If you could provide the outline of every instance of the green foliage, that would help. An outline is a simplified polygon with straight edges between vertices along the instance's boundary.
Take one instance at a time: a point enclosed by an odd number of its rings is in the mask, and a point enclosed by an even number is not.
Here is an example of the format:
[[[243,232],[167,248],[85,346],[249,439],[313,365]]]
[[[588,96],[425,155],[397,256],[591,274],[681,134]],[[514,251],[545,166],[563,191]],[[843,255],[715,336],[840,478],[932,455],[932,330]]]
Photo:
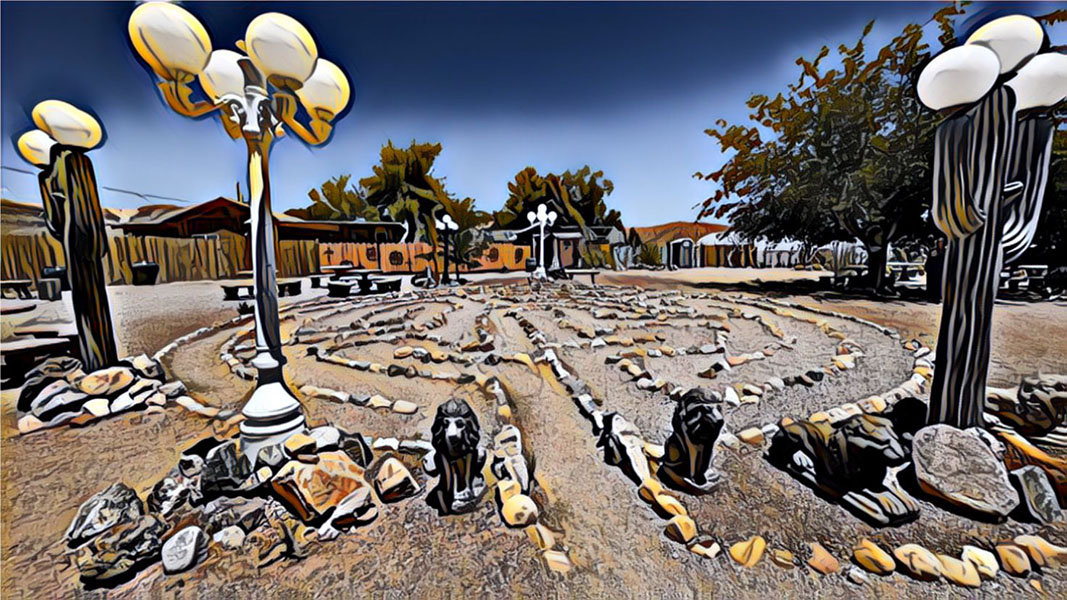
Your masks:
[[[579,253],[586,266],[599,269],[606,268],[614,268],[614,261],[610,253],[598,247],[586,244],[582,244],[579,249]]]
[[[641,244],[637,259],[637,263],[649,266],[662,266],[662,256],[660,247],[653,243],[646,243]]]
[[[546,203],[560,216],[557,223],[581,227],[584,231],[589,226],[621,226],[621,216],[619,212],[606,206],[606,198],[614,189],[612,182],[605,178],[602,171],[594,171],[587,165],[575,172],[567,171],[560,175],[550,173],[541,177],[533,167],[527,167],[516,174],[515,179],[508,184],[509,195],[502,209],[494,213],[493,218],[497,227],[504,229],[520,229],[528,225],[527,214],[536,210],[539,204]]]
[[[443,178],[438,178],[432,173],[434,160],[440,155],[442,148],[441,144],[419,143],[413,141],[408,148],[396,148],[390,140],[381,150],[379,164],[373,167],[374,175],[360,180],[360,186],[366,191],[365,200],[381,213],[389,216],[392,220],[404,222],[409,226],[405,242],[413,242],[420,239],[437,246],[437,233],[433,223],[432,213],[442,200],[448,198]]]
[[[341,220],[348,221],[362,218],[370,221],[379,220],[380,216],[377,208],[367,203],[359,191],[349,186],[350,175],[346,174],[333,178],[322,184],[321,191],[317,189],[309,190],[308,195],[312,202],[308,207],[300,209],[291,209],[285,212],[289,215],[308,220]]]
[[[439,214],[448,213],[456,223],[459,229],[451,236],[449,259],[455,264],[474,268],[480,264],[478,260],[489,246],[490,241],[484,229],[493,222],[491,214],[476,209],[474,199],[468,197],[460,201],[446,196],[440,202]]]

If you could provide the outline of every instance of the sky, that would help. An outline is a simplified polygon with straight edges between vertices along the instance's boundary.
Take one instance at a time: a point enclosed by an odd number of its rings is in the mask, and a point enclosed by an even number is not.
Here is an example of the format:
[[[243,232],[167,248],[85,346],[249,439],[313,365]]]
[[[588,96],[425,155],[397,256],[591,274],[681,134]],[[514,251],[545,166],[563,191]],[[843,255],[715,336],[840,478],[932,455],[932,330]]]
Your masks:
[[[694,206],[712,193],[711,184],[692,178],[693,172],[714,170],[724,159],[704,131],[718,119],[739,120],[746,116],[745,100],[754,93],[774,94],[797,76],[796,56],[814,56],[821,46],[855,41],[867,20],[876,19],[872,42],[888,40],[907,22],[926,22],[937,4],[880,2],[805,3],[388,3],[184,2],[211,34],[214,49],[233,48],[252,18],[264,12],[283,12],[301,21],[314,34],[320,55],[340,65],[352,80],[353,102],[327,146],[310,148],[289,135],[277,141],[270,157],[272,195],[275,211],[307,205],[307,190],[338,174],[368,177],[384,143],[440,142],[444,149],[434,169],[456,197],[474,197],[482,210],[498,210],[507,198],[507,185],[519,170],[532,165],[544,174],[591,165],[616,184],[608,205],[621,211],[626,225],[641,226],[696,218]],[[167,109],[127,40],[127,22],[135,2],[13,2],[0,3],[0,165],[33,170],[18,155],[13,140],[33,126],[29,114],[36,102],[56,97],[93,112],[105,126],[107,141],[92,154],[99,184],[196,202],[234,193],[237,180],[245,190],[246,154],[242,143],[229,139],[217,119],[190,120]],[[4,198],[40,203],[35,177],[4,169],[0,181]],[[101,191],[103,205],[130,209],[147,203],[137,196]],[[1033,14],[1052,11],[1054,4],[1031,3],[1010,8]],[[992,3],[972,12],[991,14],[1005,11],[1005,3]]]

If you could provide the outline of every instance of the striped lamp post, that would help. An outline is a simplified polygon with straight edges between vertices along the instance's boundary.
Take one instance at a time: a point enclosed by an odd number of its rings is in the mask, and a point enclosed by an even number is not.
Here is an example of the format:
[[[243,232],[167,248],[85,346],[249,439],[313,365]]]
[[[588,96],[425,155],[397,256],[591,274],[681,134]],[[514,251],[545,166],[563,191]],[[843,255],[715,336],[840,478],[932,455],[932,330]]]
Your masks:
[[[1067,97],[1067,56],[1051,53],[1035,56],[1045,43],[1045,35],[1039,23],[1028,17],[1017,15],[993,20],[974,32],[965,45],[947,50],[933,59],[920,74],[917,91],[924,106],[947,113],[935,135],[932,219],[947,239],[941,286],[943,303],[927,423],[940,423],[962,428],[982,426],[990,352],[993,308],[1003,261],[1016,259],[1028,246],[1035,231],[1047,179],[1053,125],[1047,109]]]

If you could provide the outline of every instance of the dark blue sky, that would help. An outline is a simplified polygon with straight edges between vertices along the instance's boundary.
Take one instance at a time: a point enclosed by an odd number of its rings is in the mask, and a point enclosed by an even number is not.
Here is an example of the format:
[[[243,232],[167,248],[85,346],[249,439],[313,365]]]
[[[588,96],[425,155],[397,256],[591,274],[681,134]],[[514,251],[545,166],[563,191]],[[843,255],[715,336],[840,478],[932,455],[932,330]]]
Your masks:
[[[233,48],[248,22],[261,12],[282,11],[302,21],[315,36],[321,55],[341,65],[353,80],[354,104],[328,146],[312,150],[291,139],[280,139],[272,155],[272,185],[279,210],[307,203],[306,190],[337,173],[367,176],[384,142],[441,141],[445,149],[436,169],[456,195],[475,197],[483,209],[498,209],[506,197],[508,180],[528,164],[547,172],[589,165],[602,169],[617,185],[609,203],[621,210],[627,223],[637,225],[694,217],[692,206],[708,195],[710,187],[691,178],[695,170],[710,170],[720,158],[711,139],[701,133],[719,117],[738,118],[745,114],[744,102],[751,93],[774,93],[794,76],[796,55],[814,55],[822,45],[854,41],[867,19],[877,19],[874,41],[884,40],[910,21],[925,22],[937,5],[910,3],[322,3],[188,2],[183,4],[207,26],[215,48]],[[11,140],[32,125],[28,115],[36,101],[59,98],[96,112],[108,132],[107,145],[93,152],[99,180],[106,185],[198,201],[233,192],[235,180],[244,180],[244,146],[230,140],[217,122],[187,120],[166,109],[127,43],[126,24],[134,3],[3,2],[0,8],[3,164],[23,167]],[[36,185],[32,177],[4,170],[3,196],[37,202]],[[138,198],[104,192],[107,206],[130,207],[142,203]],[[1032,10],[1047,13],[1052,4]]]

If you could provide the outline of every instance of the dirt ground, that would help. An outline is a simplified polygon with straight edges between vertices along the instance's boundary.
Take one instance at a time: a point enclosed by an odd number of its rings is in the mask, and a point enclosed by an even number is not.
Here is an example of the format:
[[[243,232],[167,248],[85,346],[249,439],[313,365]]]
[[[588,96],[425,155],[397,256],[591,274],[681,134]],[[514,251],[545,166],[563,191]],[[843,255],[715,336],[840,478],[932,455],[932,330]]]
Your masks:
[[[119,480],[143,494],[174,465],[182,448],[212,431],[211,422],[174,406],[155,414],[126,414],[80,429],[52,429],[22,437],[17,433],[14,390],[2,393],[2,594],[4,598],[70,597],[421,597],[488,596],[681,598],[727,595],[731,597],[995,597],[1037,594],[1033,580],[1052,598],[1067,594],[1065,569],[1041,571],[1027,580],[1001,576],[977,590],[964,590],[946,582],[920,583],[898,573],[859,586],[845,579],[852,544],[867,536],[888,549],[909,542],[958,557],[961,545],[1010,539],[1020,533],[1037,533],[1058,544],[1067,544],[1067,525],[1042,526],[1010,520],[1000,525],[970,521],[920,499],[922,518],[902,527],[875,529],[823,499],[765,461],[757,448],[717,449],[715,463],[725,480],[707,496],[677,495],[705,536],[721,544],[724,552],[712,560],[699,557],[663,535],[664,521],[636,496],[635,487],[619,470],[604,463],[590,425],[558,383],[520,363],[435,365],[436,370],[490,374],[507,383],[517,423],[535,460],[541,518],[574,565],[566,575],[549,571],[524,531],[505,528],[488,498],[473,514],[441,518],[425,503],[425,494],[386,507],[375,522],[333,541],[313,544],[308,557],[259,567],[252,553],[213,552],[205,564],[178,576],[164,576],[158,563],[116,590],[83,591],[61,540],[81,501]],[[442,313],[446,324],[432,331],[443,341],[374,342],[337,351],[344,358],[424,367],[416,361],[391,359],[397,343],[457,352],[457,342],[472,337],[479,316],[486,316],[500,356],[538,351],[509,308],[513,307],[558,347],[556,354],[588,384],[592,395],[636,425],[647,441],[661,444],[669,433],[673,404],[664,393],[641,391],[605,359],[626,349],[615,344],[593,349],[575,330],[560,326],[557,310],[576,326],[612,327],[620,337],[660,333],[673,348],[713,343],[715,332],[696,324],[716,314],[730,324],[726,344],[730,355],[753,352],[782,341],[769,327],[732,312],[741,308],[779,325],[790,343],[768,358],[740,365],[711,381],[698,375],[711,361],[701,355],[649,358],[645,365],[652,374],[683,387],[755,383],[825,365],[836,344],[811,324],[774,315],[768,308],[739,304],[762,296],[742,289],[709,290],[705,285],[813,277],[808,273],[702,269],[682,272],[633,272],[601,275],[599,292],[581,285],[574,290],[508,291],[514,302],[492,308],[491,295],[505,295],[503,288],[439,295],[416,310],[411,321],[425,325]],[[472,400],[486,444],[497,430],[493,406],[471,385],[370,373],[314,360],[303,343],[285,347],[293,387],[308,384],[414,402],[419,409],[412,415],[311,399],[303,402],[310,424],[329,423],[371,436],[427,439],[435,406],[454,394]],[[723,407],[729,431],[803,415],[888,390],[911,376],[910,356],[898,343],[874,328],[832,317],[828,321],[865,350],[857,368],[809,387],[798,386],[767,393],[758,403]],[[151,352],[182,334],[237,314],[222,302],[217,283],[111,288],[119,338],[124,353]],[[1047,304],[997,305],[991,385],[1010,385],[1030,372],[1067,373],[1067,306]],[[229,328],[181,347],[165,361],[169,372],[217,407],[239,409],[253,383],[236,378],[218,359],[219,350],[237,331]],[[870,320],[933,344],[939,309],[938,305],[775,294],[780,299]],[[343,328],[404,313],[405,308],[376,313],[389,303],[348,306],[337,302],[313,305],[284,327],[289,332],[305,318],[317,328]],[[790,549],[798,558],[798,567],[784,570],[767,559],[745,570],[725,556],[729,545],[758,533],[772,549]],[[845,565],[839,573],[822,577],[804,565],[812,541],[821,543]],[[652,307],[691,307],[700,316],[641,322],[634,311],[638,300]],[[28,315],[39,322],[66,318],[58,302]],[[596,319],[597,302],[616,303],[619,317]],[[318,298],[322,292],[306,290],[298,299],[283,299],[283,308]],[[433,483],[412,460],[407,462],[425,489]],[[487,276],[482,280],[515,283],[514,276]],[[685,290],[685,299],[670,295],[673,289]]]

